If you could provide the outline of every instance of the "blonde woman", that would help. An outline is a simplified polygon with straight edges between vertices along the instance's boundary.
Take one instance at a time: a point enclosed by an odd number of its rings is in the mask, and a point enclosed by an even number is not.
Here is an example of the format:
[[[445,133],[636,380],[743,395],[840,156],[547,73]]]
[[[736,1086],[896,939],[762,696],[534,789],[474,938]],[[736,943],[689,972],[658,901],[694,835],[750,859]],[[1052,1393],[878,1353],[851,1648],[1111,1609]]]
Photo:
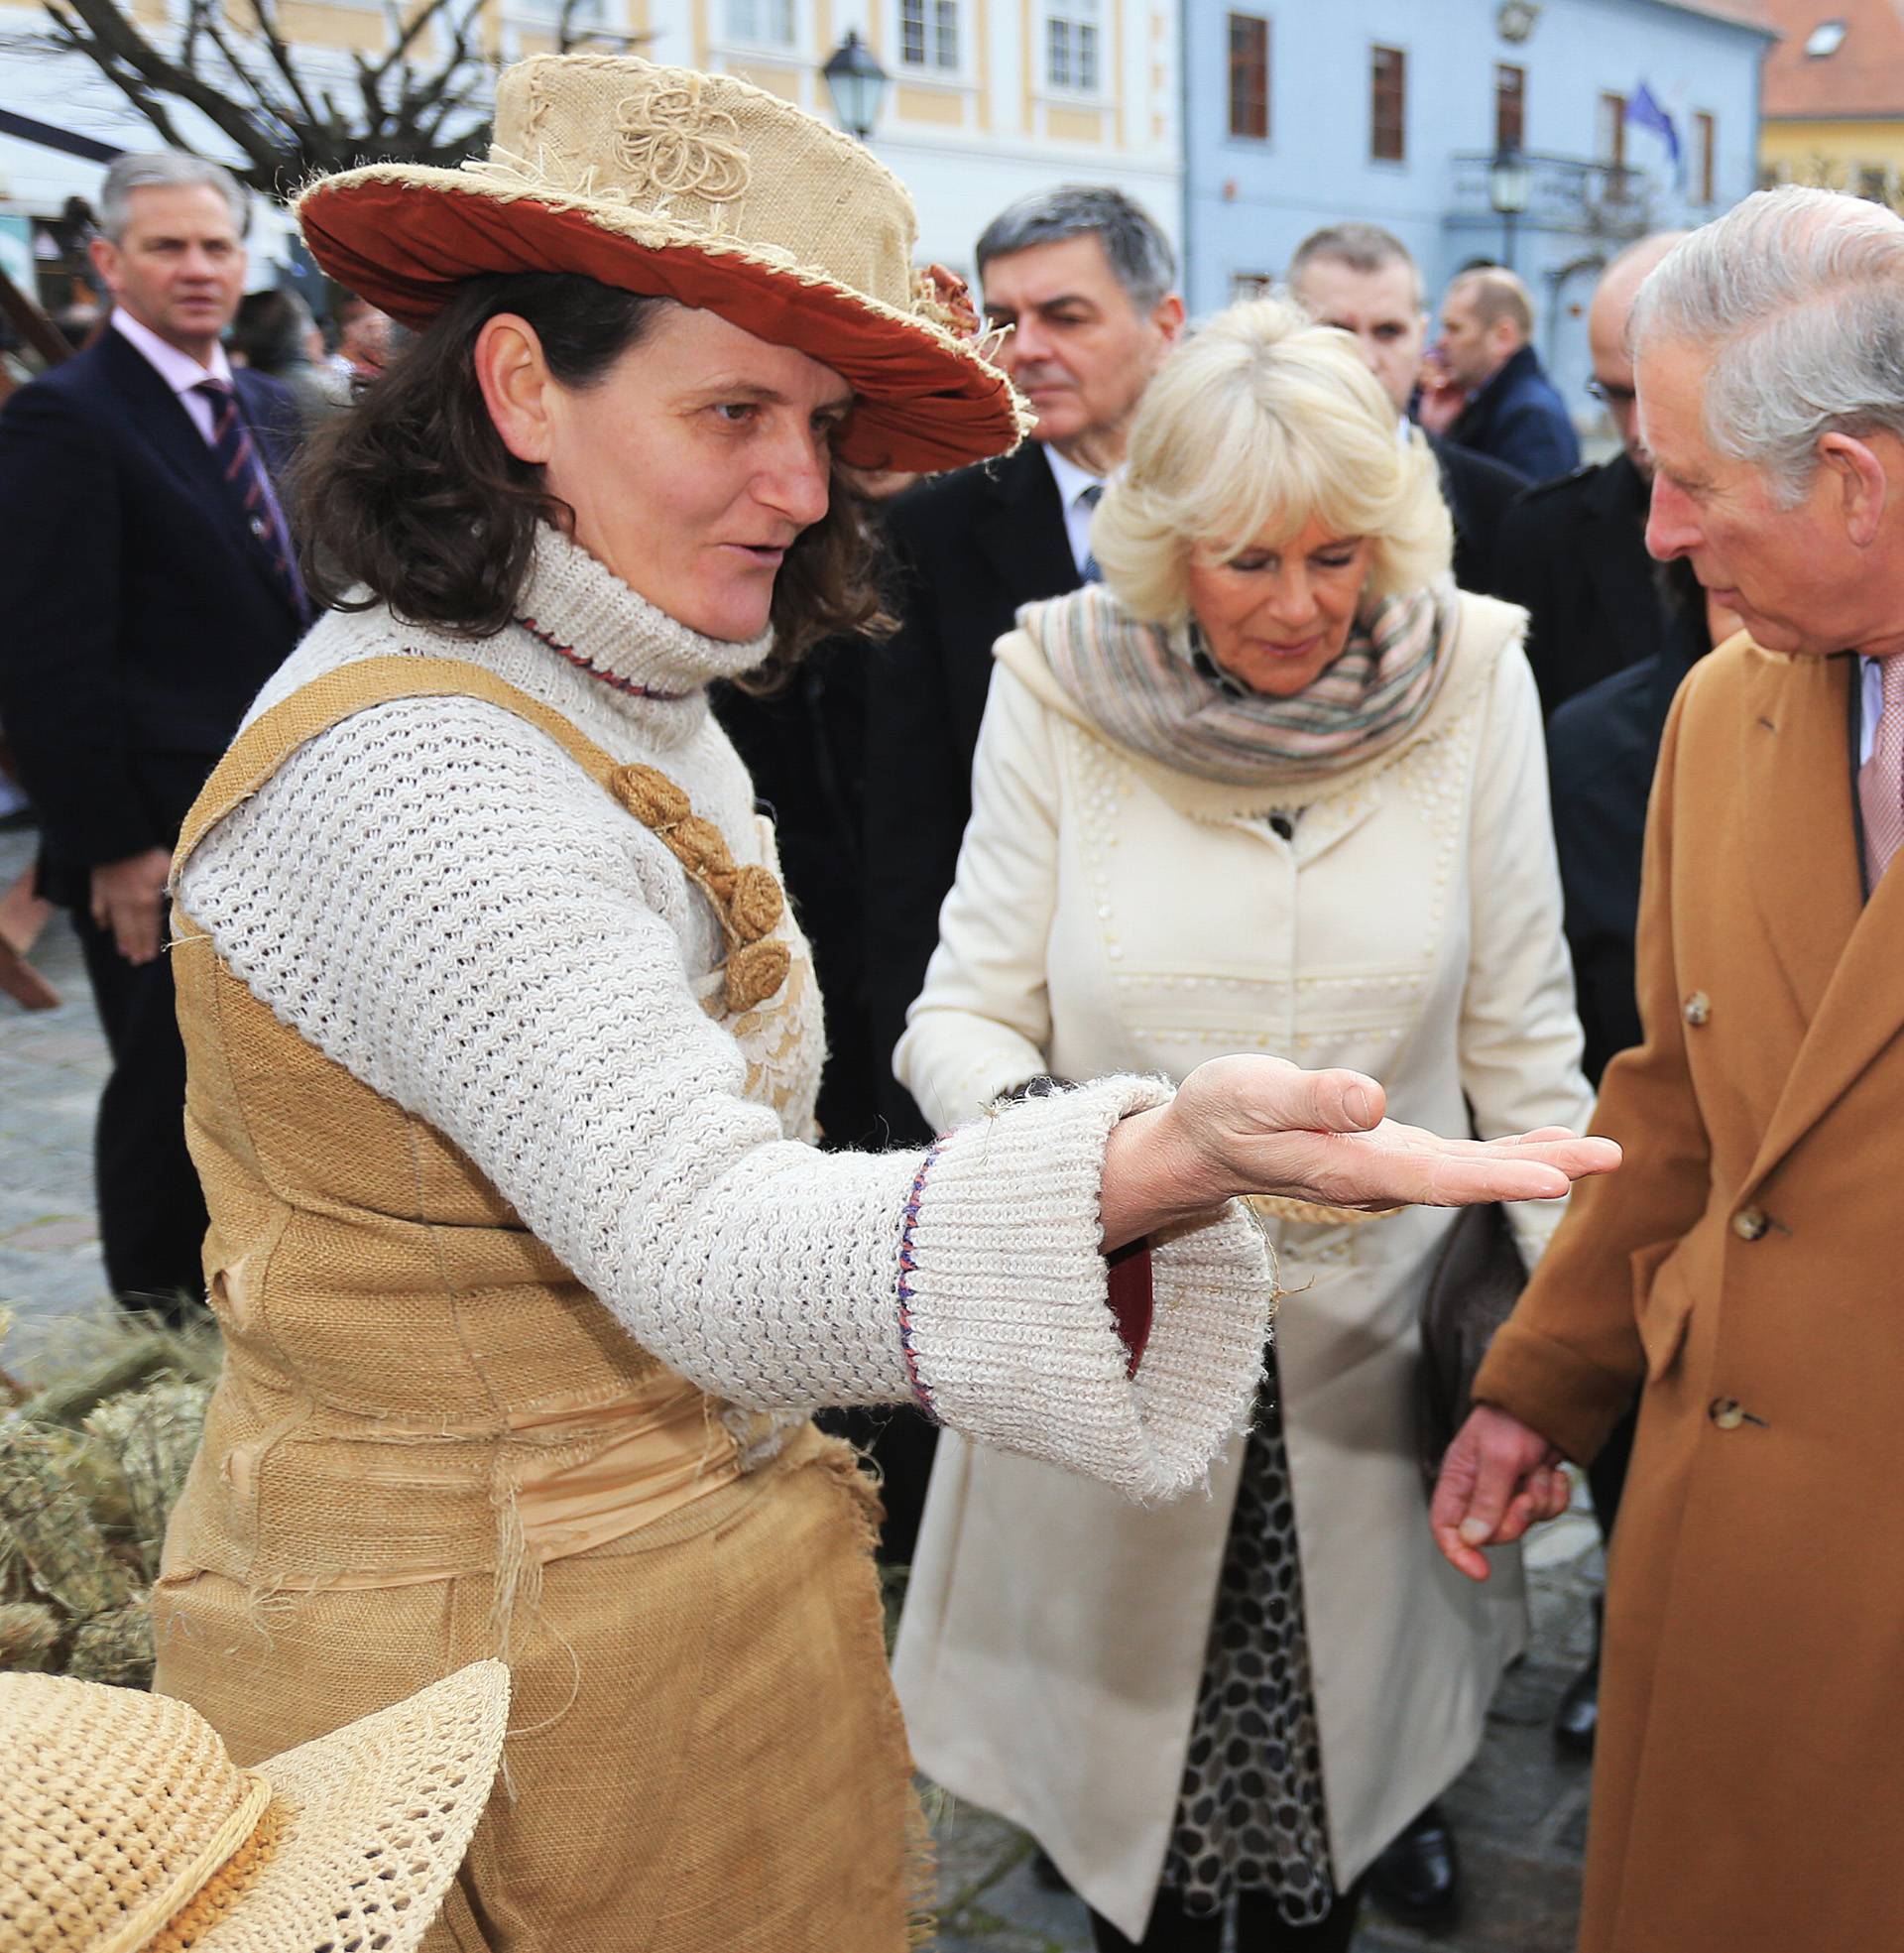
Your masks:
[[[1026,610],[1002,643],[975,771],[975,807],[936,954],[894,1064],[934,1124],[949,1128],[1040,1079],[1129,1069],[1184,1077],[1211,1051],[1266,1049],[1379,1076],[1399,1117],[1489,1134],[1588,1120],[1532,679],[1521,647],[1522,613],[1453,588],[1449,521],[1422,436],[1397,439],[1392,409],[1347,336],[1266,302],[1233,308],[1208,324],[1153,382],[1092,532],[1106,583]],[[1496,1678],[1524,1632],[1518,1579],[1473,1587],[1438,1559],[1426,1526],[1409,1400],[1417,1307],[1449,1219],[1420,1209],[1365,1224],[1270,1220],[1285,1295],[1252,1429],[1214,1468],[1211,1498],[1146,1511],[1045,1465],[942,1446],[898,1648],[897,1678],[920,1765],[940,1782],[1030,1827],[1093,1908],[1101,1947],[1217,1947],[1224,1909],[1238,1903],[1241,1948],[1348,1946],[1362,1872],[1473,1755]],[[1509,1216],[1525,1259],[1538,1258],[1557,1213],[1515,1206]]]

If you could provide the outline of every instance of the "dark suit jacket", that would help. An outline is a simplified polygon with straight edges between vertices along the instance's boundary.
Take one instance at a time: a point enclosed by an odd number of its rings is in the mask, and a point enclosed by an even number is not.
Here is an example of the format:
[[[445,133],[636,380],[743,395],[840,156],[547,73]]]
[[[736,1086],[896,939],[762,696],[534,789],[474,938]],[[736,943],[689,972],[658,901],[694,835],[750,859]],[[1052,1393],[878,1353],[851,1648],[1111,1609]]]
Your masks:
[[[1611,461],[1530,490],[1508,512],[1499,532],[1500,595],[1529,611],[1528,652],[1546,713],[1604,678],[1662,653],[1670,630],[1656,565],[1643,546],[1648,489],[1624,453]]]
[[[217,471],[208,445],[169,386],[122,333],[109,328],[94,346],[10,397],[0,422],[0,717],[43,829],[42,887],[59,901],[83,902],[90,868],[174,842],[180,820],[258,689],[297,642],[302,623]],[[288,461],[298,419],[292,395],[276,382],[241,369],[234,375],[238,400],[274,478]]]
[[[1504,596],[1500,583],[1499,535],[1508,508],[1528,486],[1528,478],[1509,467],[1431,433],[1426,437],[1441,469],[1442,485],[1455,530],[1454,571],[1459,587],[1482,594]]]
[[[1635,942],[1647,803],[1668,710],[1682,680],[1708,647],[1703,599],[1692,576],[1676,563],[1672,604],[1658,605],[1662,647],[1656,655],[1607,677],[1565,702],[1548,723],[1548,746],[1554,822],[1565,903],[1565,926],[1575,970],[1579,1011],[1586,1037],[1585,1067],[1596,1083],[1612,1055],[1640,1041],[1641,1028],[1635,990]]]
[[[1023,604],[1067,592],[1079,583],[1057,488],[1041,448],[1029,441],[1006,460],[966,469],[911,490],[890,509],[889,530],[896,564],[894,591],[903,623],[898,637],[873,654],[869,671],[866,821],[867,1004],[870,1038],[881,1066],[882,1109],[898,1138],[924,1129],[909,1095],[890,1077],[890,1059],[938,938],[938,913],[953,880],[962,836],[971,812],[971,767],[992,671],[992,649]]]
[[[809,943],[826,1015],[827,1054],[817,1108],[817,1120],[829,1145],[858,1146],[876,1142],[879,1072],[865,1031],[865,959],[863,831],[867,662],[877,653],[858,639],[829,639],[811,649],[783,688],[764,696],[725,683],[714,687],[713,708],[751,774],[757,806],[774,822],[783,886]]]
[[[1578,439],[1562,400],[1547,379],[1531,345],[1518,349],[1468,402],[1448,433],[1453,442],[1490,457],[1538,482],[1570,472],[1581,463]]]

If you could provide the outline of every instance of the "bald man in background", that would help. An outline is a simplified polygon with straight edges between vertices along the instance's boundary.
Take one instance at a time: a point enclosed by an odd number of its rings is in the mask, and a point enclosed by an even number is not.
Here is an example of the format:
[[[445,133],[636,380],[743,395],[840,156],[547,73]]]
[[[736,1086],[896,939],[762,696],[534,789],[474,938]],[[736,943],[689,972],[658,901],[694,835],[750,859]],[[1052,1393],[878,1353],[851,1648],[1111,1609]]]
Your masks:
[[[1605,406],[1622,444],[1615,458],[1531,489],[1506,513],[1499,534],[1500,595],[1529,610],[1528,654],[1548,716],[1568,698],[1665,650],[1677,612],[1643,544],[1652,469],[1638,432],[1631,357],[1625,344],[1628,319],[1639,285],[1685,232],[1656,233],[1627,248],[1608,265],[1593,298],[1588,318],[1594,394]]]

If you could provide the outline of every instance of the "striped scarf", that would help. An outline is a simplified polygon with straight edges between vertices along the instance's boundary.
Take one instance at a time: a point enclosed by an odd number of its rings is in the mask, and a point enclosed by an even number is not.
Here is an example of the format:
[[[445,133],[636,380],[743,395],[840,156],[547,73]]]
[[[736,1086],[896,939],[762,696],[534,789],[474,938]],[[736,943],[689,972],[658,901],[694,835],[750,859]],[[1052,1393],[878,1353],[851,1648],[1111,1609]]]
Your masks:
[[[1208,658],[1194,623],[1171,632],[1138,621],[1101,584],[1020,611],[1017,623],[1041,648],[1059,684],[1107,738],[1143,757],[1204,780],[1239,785],[1322,779],[1350,761],[1364,761],[1402,741],[1424,716],[1447,671],[1446,646],[1456,601],[1452,581],[1381,600],[1357,620],[1342,654],[1301,693],[1286,699],[1249,692],[1225,677]]]

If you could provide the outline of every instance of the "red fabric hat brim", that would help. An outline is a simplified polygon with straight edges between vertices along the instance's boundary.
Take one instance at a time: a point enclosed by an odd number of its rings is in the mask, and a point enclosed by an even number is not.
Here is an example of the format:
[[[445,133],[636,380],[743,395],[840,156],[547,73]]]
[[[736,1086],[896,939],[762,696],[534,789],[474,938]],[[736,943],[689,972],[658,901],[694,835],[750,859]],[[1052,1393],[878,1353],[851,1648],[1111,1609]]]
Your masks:
[[[812,283],[739,254],[670,245],[654,248],[595,220],[585,209],[519,195],[503,197],[444,171],[442,183],[419,182],[420,171],[408,180],[360,174],[315,185],[299,200],[297,212],[312,255],[331,278],[412,328],[423,325],[446,304],[456,284],[487,273],[570,272],[634,293],[665,297],[718,314],[770,343],[791,347],[829,366],[854,388],[858,405],[836,447],[842,461],[862,469],[935,473],[1008,452],[1020,437],[1010,385],[998,369],[949,348],[932,332],[830,283]]]

